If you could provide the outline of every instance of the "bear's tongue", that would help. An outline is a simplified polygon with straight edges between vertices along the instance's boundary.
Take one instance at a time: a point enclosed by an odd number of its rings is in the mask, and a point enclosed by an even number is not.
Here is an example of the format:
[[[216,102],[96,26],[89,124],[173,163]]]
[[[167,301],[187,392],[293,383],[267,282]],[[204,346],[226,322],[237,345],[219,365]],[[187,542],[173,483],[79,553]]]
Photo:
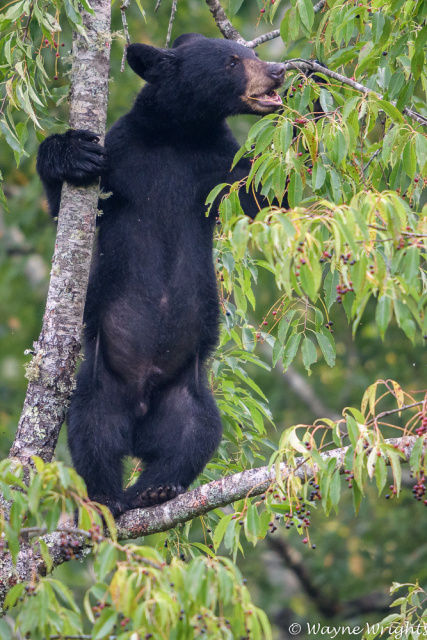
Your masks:
[[[276,91],[272,90],[271,92],[254,96],[254,98],[259,104],[264,105],[278,105],[276,106],[282,105],[282,98],[278,95]]]

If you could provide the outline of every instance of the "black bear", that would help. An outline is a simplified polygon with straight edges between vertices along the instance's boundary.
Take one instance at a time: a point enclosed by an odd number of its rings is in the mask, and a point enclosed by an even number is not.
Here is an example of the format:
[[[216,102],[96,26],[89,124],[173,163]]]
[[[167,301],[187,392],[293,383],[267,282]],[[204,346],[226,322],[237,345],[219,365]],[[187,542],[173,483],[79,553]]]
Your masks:
[[[215,213],[206,218],[206,197],[216,185],[243,179],[250,170],[249,160],[242,159],[231,173],[232,160],[239,147],[225,121],[227,117],[238,114],[270,114],[282,104],[275,90],[283,83],[285,65],[261,61],[254,51],[232,41],[206,38],[196,33],[180,36],[169,51],[137,43],[128,47],[127,60],[132,69],[146,81],[131,110],[110,129],[102,149],[95,134],[80,130],[50,136],[40,145],[37,168],[47,193],[51,214],[57,217],[63,180],[75,185],[88,185],[101,177],[101,188],[110,196],[100,200],[101,215],[85,310],[84,359],[77,377],[77,386],[68,411],[68,441],[74,465],[86,482],[90,497],[109,506],[115,516],[129,509],[148,506],[169,500],[188,488],[207,463],[220,442],[222,430],[219,412],[207,382],[206,362],[218,342],[219,304],[212,254],[212,242]],[[141,458],[145,466],[136,483],[124,492],[122,485],[122,459],[128,455]],[[261,200],[241,189],[241,203],[246,214],[255,218]]]

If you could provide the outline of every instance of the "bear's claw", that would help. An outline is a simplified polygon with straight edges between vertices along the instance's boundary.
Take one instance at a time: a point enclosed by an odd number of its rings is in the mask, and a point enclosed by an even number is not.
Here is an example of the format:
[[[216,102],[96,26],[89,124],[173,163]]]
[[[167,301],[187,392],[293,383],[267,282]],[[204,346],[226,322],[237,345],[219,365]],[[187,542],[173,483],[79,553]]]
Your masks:
[[[130,509],[144,508],[160,504],[173,499],[186,491],[181,485],[166,485],[153,488],[154,487],[149,487],[145,490],[132,497],[130,501]]]

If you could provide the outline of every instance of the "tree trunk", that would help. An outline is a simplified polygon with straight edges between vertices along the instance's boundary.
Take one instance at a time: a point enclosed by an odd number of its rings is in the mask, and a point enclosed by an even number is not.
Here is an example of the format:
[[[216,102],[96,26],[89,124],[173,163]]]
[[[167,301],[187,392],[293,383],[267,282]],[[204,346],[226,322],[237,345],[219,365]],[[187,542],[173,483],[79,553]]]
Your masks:
[[[28,389],[15,440],[10,452],[10,457],[17,457],[26,464],[31,456],[37,455],[47,462],[52,460],[60,430],[74,385],[73,378],[77,359],[80,349],[80,340],[95,228],[99,186],[79,188],[64,184],[47,301],[41,333],[38,340],[34,345],[35,355],[27,367]],[[82,14],[87,38],[74,32],[71,92],[70,127],[88,129],[99,134],[102,142],[105,132],[108,91],[110,49],[111,37],[110,26],[111,0],[92,0],[94,15]]]

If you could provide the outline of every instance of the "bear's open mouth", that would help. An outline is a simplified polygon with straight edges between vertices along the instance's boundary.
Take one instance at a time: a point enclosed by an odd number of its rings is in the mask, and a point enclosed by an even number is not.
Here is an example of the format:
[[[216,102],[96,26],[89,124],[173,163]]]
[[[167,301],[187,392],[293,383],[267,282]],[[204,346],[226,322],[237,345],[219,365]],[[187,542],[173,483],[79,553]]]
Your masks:
[[[250,100],[254,100],[261,106],[282,106],[282,100],[279,94],[274,90],[273,90],[268,93],[250,96]]]

